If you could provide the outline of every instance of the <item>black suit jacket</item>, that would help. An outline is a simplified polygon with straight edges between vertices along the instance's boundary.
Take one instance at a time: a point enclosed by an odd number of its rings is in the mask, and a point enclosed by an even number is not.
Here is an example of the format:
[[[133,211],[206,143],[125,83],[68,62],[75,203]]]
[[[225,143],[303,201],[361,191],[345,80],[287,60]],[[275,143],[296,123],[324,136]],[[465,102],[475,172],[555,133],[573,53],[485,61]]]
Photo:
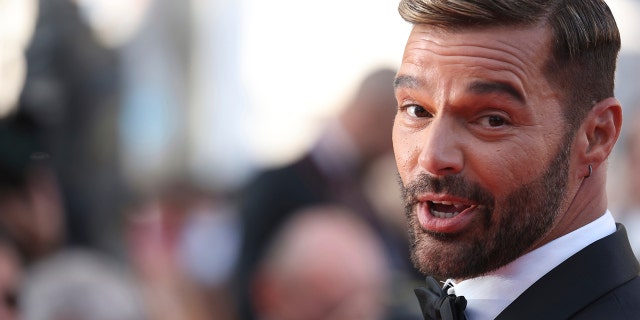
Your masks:
[[[595,242],[572,256],[536,282],[521,295],[495,319],[546,319],[640,319],[640,280],[638,276],[639,266],[630,246],[626,231],[622,225],[617,224],[617,232]]]

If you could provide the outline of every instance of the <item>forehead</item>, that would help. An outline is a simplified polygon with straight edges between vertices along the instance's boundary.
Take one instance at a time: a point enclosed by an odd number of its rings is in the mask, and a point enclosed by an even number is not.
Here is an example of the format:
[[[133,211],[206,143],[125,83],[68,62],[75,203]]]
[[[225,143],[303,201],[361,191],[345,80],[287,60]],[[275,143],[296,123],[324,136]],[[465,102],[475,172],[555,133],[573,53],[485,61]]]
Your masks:
[[[473,78],[488,79],[501,83],[508,83],[512,86],[521,88],[525,95],[532,84],[542,81],[546,82],[543,71],[550,54],[551,32],[546,26],[516,27],[497,27],[476,29],[448,30],[426,25],[414,25],[407,42],[401,66],[398,73],[398,79],[404,79],[400,85],[411,87],[454,79],[462,81]]]

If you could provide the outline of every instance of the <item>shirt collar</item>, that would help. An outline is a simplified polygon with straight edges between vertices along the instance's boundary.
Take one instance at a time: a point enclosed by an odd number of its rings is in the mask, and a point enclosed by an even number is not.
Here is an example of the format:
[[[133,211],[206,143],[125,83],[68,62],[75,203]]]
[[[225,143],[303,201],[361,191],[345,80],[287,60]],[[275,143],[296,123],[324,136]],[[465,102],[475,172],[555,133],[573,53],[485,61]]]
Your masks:
[[[473,320],[494,319],[511,303],[530,286],[547,273],[571,256],[594,242],[615,232],[615,220],[608,209],[601,217],[586,225],[574,231],[556,239],[522,256],[510,263],[484,276],[465,280],[455,284],[454,288],[456,295],[463,296],[467,299],[468,303],[465,311],[467,318]]]

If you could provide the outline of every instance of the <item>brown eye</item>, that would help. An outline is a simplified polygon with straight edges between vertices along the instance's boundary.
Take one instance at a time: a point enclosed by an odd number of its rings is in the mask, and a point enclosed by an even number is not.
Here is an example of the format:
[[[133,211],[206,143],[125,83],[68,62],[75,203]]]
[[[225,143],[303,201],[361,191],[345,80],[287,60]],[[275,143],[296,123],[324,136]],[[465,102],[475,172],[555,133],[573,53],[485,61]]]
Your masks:
[[[502,126],[506,124],[506,120],[503,118],[499,116],[488,116],[487,119],[488,123],[490,127],[497,127]]]
[[[408,106],[406,109],[408,114],[413,117],[419,118],[423,118],[432,117],[432,114],[428,112],[423,108],[419,106],[411,105],[413,106]]]

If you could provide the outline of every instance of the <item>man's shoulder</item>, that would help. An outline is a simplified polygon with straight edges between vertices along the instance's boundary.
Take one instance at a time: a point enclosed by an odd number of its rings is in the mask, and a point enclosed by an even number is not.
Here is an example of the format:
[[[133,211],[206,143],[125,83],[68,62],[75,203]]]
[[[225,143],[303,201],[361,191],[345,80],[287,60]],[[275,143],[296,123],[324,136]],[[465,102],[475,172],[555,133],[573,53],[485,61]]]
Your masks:
[[[578,319],[582,320],[591,319],[638,319],[640,316],[640,277],[637,277],[619,286],[601,297],[574,315],[571,319]]]
[[[625,229],[622,225],[618,225],[616,232],[597,241],[586,247],[566,260],[548,273],[531,286],[499,315],[500,319],[625,319],[626,314],[633,315],[637,319],[640,314],[640,282],[638,275],[640,268],[628,242]],[[598,317],[605,312],[616,316]]]

